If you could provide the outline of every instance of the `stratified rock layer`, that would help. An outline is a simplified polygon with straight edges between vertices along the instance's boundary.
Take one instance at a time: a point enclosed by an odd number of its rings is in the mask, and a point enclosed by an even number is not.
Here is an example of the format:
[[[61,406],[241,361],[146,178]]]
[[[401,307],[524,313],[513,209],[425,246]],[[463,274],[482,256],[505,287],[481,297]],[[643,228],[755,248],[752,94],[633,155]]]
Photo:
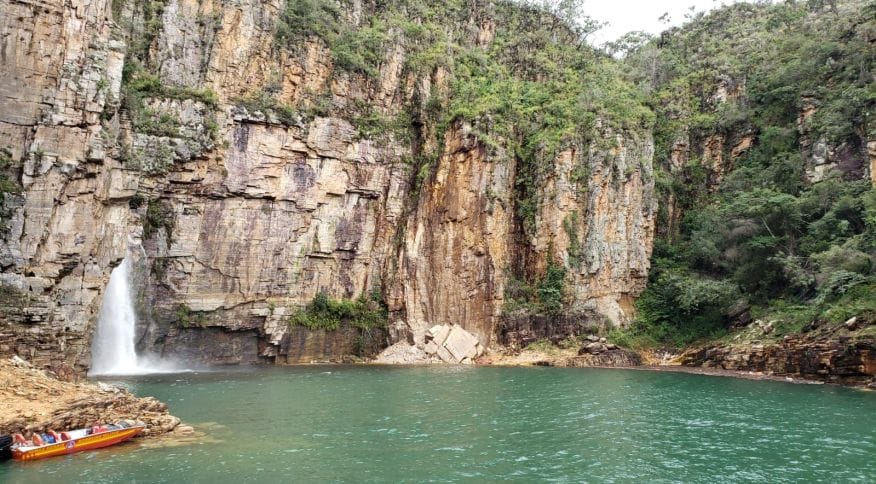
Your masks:
[[[36,364],[68,373],[74,365],[86,366],[89,359],[88,344],[111,268],[124,256],[137,217],[130,210],[126,201],[134,192],[138,175],[108,155],[105,144],[107,128],[102,125],[100,118],[110,98],[118,99],[126,44],[113,39],[108,0],[63,2],[3,1],[0,8],[0,108],[0,145],[9,155],[19,190],[4,193],[0,237],[0,280],[6,309],[0,313],[0,354],[18,353]]]
[[[846,384],[867,384],[876,383],[876,340],[872,339],[851,340],[847,338],[824,338],[788,337],[782,343],[764,344],[737,344],[715,345],[691,350],[681,355],[677,360],[683,365],[721,368],[728,370],[739,370],[761,372],[779,375],[795,375],[810,379]]]

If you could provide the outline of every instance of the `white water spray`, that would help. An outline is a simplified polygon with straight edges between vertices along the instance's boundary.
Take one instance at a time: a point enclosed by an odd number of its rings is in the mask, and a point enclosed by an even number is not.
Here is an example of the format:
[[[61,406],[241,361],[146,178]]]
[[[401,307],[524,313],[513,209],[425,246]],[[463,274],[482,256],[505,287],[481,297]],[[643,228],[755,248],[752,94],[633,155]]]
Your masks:
[[[88,375],[132,375],[161,372],[169,372],[182,371],[169,362],[155,362],[150,358],[138,356],[135,349],[136,333],[136,316],[131,289],[131,262],[127,257],[112,272],[105,293],[98,320],[96,332],[92,340],[92,364]]]
[[[135,336],[136,316],[130,291],[130,260],[126,258],[112,271],[101,308],[96,332],[92,344],[92,365],[89,373],[93,375],[122,374],[131,374],[140,373],[135,347]]]

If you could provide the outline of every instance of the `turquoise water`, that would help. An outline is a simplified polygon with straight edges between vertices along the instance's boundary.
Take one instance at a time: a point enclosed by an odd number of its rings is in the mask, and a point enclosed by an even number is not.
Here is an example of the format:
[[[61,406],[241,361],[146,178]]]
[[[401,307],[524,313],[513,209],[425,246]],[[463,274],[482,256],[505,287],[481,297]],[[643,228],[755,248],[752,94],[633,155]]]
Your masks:
[[[629,482],[652,481],[714,482],[741,481],[779,482],[784,481],[876,481],[876,397],[874,393],[828,386],[797,385],[683,374],[627,370],[457,367],[427,368],[305,366],[144,377],[123,382],[140,395],[153,395],[167,402],[175,415],[208,433],[211,438],[176,447],[152,447],[136,443],[37,462],[0,464],[0,483],[81,482],[205,482],[210,483],[332,481],[356,482],[491,481]]]

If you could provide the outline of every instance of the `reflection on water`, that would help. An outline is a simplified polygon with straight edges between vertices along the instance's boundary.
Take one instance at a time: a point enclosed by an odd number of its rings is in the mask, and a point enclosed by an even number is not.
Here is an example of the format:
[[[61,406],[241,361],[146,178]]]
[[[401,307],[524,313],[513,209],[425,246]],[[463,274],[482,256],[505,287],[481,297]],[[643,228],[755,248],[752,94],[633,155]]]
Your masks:
[[[744,481],[873,481],[876,477],[876,394],[828,386],[805,386],[670,373],[585,369],[440,367],[430,368],[308,366],[146,376],[121,381],[140,395],[153,395],[167,402],[174,414],[196,428],[196,438],[162,439],[33,463],[0,466],[0,482],[27,483],[61,479],[82,482],[159,482],[324,481],[385,482],[535,480],[582,481],[633,481],[660,479],[689,482]]]

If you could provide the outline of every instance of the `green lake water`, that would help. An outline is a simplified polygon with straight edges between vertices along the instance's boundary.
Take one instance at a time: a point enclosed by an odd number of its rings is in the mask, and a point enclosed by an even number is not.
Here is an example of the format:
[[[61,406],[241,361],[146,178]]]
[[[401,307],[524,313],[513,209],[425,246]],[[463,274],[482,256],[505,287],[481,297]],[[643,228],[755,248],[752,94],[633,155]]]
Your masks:
[[[447,367],[421,368],[356,366],[300,366],[150,376],[120,381],[139,395],[152,395],[168,403],[173,414],[209,434],[209,439],[174,447],[156,447],[134,442],[107,449],[29,463],[0,463],[0,483],[106,482],[202,482],[209,483],[334,481],[349,482],[499,481],[620,482],[662,481],[697,482],[761,481],[765,482],[876,481],[876,393],[829,386],[803,385],[635,370]]]

